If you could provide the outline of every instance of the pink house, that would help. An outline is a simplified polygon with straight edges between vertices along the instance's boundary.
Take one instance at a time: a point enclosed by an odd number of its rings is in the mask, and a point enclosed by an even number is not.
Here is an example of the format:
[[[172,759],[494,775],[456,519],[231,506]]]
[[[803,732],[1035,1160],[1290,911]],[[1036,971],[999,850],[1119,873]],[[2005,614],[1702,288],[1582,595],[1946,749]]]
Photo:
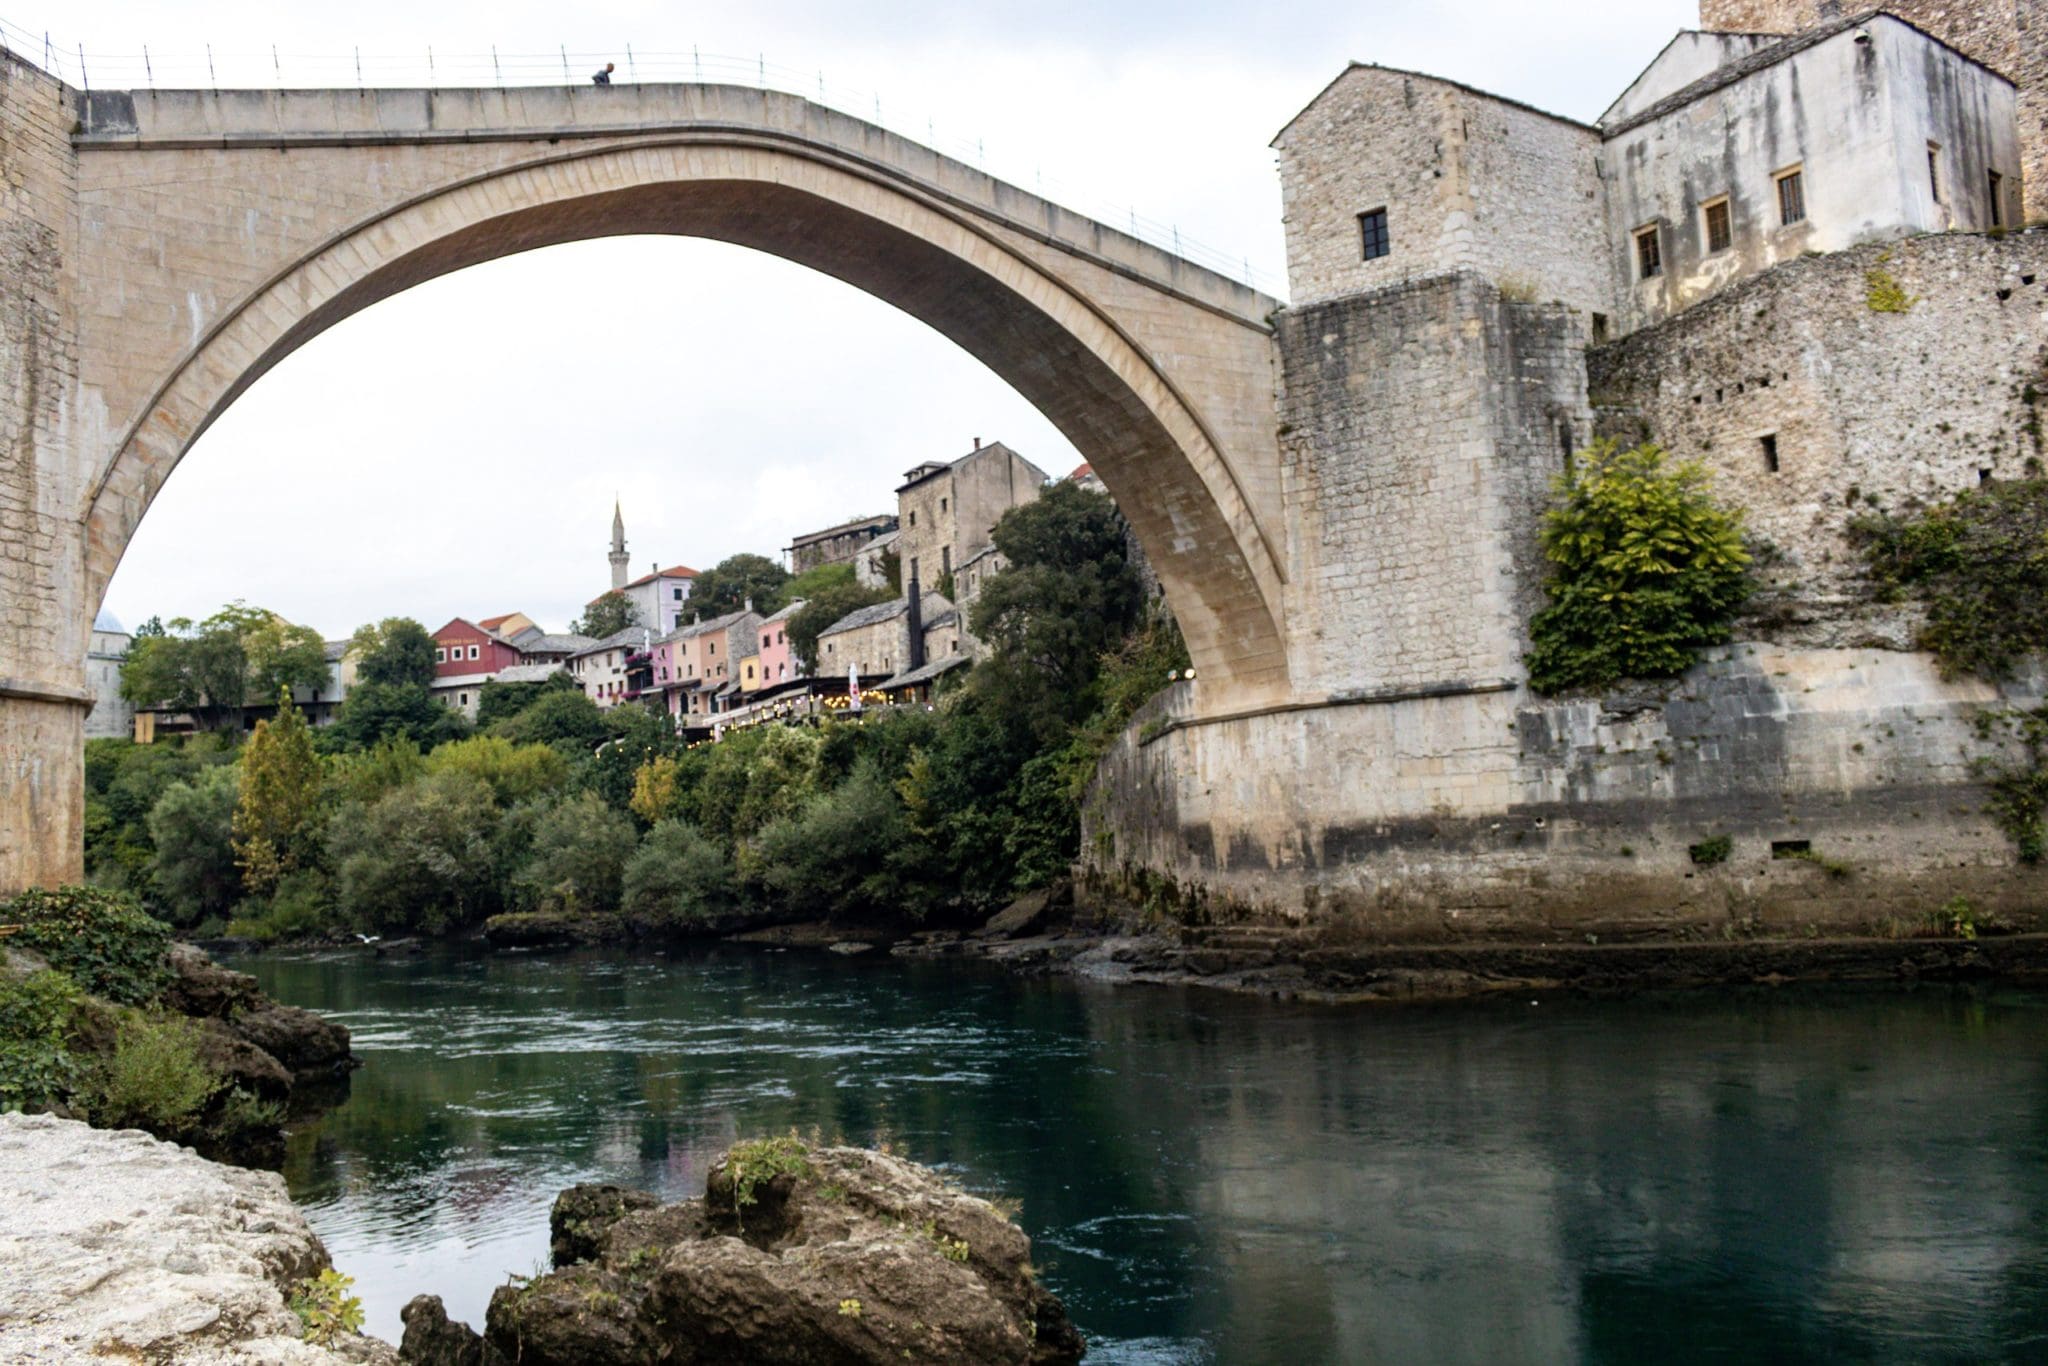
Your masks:
[[[737,663],[740,657],[753,653],[752,641],[760,626],[760,617],[749,610],[677,628],[654,648],[654,686],[663,689],[671,715],[706,715],[728,709],[731,699],[721,700],[721,692],[738,693]]]
[[[787,634],[789,620],[805,606],[804,600],[799,599],[762,621],[758,630],[759,688],[772,688],[802,676],[801,664],[792,653]]]

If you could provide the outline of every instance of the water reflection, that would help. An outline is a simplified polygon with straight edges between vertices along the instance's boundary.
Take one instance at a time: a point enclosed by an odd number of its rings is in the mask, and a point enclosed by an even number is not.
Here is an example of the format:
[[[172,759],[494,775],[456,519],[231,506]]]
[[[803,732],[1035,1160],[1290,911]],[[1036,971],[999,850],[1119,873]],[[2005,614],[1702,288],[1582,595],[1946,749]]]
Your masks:
[[[368,1060],[346,1105],[293,1137],[286,1177],[340,1264],[358,1277],[374,1330],[395,1338],[397,1308],[416,1290],[441,1292],[455,1314],[479,1321],[492,1285],[545,1259],[545,1209],[561,1185],[603,1177],[685,1197],[734,1136],[795,1128],[895,1147],[953,1171],[971,1187],[1016,1198],[1049,1275],[1103,1362],[1977,1360],[2048,1355],[2048,999],[2021,994],[1801,995],[1355,1012],[1278,1005],[1194,992],[1022,982],[931,965],[722,950],[682,958],[260,958],[243,962],[279,997],[342,1017]]]

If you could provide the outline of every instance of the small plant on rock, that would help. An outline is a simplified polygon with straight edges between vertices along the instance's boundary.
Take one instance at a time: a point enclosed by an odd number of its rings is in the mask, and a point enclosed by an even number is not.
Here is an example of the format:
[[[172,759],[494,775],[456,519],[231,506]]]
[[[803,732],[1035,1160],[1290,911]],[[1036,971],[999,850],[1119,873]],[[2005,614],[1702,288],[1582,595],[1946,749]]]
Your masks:
[[[0,924],[17,924],[21,927],[14,942],[39,953],[51,967],[64,973],[87,992],[122,1004],[139,1004],[153,999],[169,979],[165,958],[170,928],[144,912],[133,896],[87,886],[67,886],[51,891],[32,889],[0,904]]]
[[[343,1334],[360,1332],[364,1319],[360,1298],[347,1293],[355,1281],[329,1266],[316,1277],[303,1279],[295,1286],[288,1304],[303,1323],[303,1341],[319,1346],[329,1345]]]
[[[1695,865],[1705,867],[1718,865],[1726,862],[1732,853],[1732,838],[1722,833],[1688,846],[1689,857]]]
[[[809,1160],[809,1148],[793,1131],[789,1136],[736,1143],[727,1153],[724,1166],[732,1181],[736,1214],[757,1202],[757,1188],[778,1176],[787,1175],[797,1180],[810,1179],[816,1173]]]
[[[1957,895],[1942,906],[1936,916],[1937,926],[1947,935],[1965,941],[1976,940],[1979,932],[1979,919],[1976,907],[1966,896]]]

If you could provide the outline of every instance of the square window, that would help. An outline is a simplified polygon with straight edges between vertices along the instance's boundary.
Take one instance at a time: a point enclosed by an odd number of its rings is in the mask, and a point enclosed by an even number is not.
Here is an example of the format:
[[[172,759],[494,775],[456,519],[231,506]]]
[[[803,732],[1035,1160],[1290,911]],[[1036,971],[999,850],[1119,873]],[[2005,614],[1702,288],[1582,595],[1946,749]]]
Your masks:
[[[1781,225],[1790,225],[1806,220],[1802,170],[1795,169],[1781,174],[1776,181]]]
[[[1724,197],[1703,206],[1703,212],[1707,253],[1712,254],[1727,250],[1732,244],[1732,226],[1729,200]]]
[[[1659,231],[1654,225],[1637,231],[1635,239],[1639,278],[1648,279],[1660,276],[1662,272]]]
[[[1359,214],[1362,244],[1362,259],[1369,261],[1385,257],[1390,254],[1390,245],[1387,209],[1383,207]]]

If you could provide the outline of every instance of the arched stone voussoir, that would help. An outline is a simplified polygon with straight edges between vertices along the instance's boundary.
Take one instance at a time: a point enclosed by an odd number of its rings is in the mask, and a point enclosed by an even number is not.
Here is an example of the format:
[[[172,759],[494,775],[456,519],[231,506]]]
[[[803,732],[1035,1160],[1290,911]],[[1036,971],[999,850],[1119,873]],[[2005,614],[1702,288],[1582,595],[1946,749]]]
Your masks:
[[[449,181],[351,226],[277,271],[218,320],[168,374],[93,484],[85,513],[90,597],[97,602],[148,503],[192,443],[255,380],[311,337],[377,301],[453,270],[544,246],[615,235],[662,234],[715,238],[774,254],[846,281],[915,316],[975,355],[1048,416],[1088,459],[1121,504],[1166,587],[1214,706],[1275,694],[1286,689],[1281,567],[1206,418],[1185,395],[1205,386],[1171,373],[1176,347],[1147,348],[1118,316],[1142,314],[1156,335],[1161,311],[1192,336],[1202,327],[1242,328],[1197,306],[1078,262],[1066,280],[1009,225],[979,216],[841,152],[747,135],[693,134],[588,145]]]

